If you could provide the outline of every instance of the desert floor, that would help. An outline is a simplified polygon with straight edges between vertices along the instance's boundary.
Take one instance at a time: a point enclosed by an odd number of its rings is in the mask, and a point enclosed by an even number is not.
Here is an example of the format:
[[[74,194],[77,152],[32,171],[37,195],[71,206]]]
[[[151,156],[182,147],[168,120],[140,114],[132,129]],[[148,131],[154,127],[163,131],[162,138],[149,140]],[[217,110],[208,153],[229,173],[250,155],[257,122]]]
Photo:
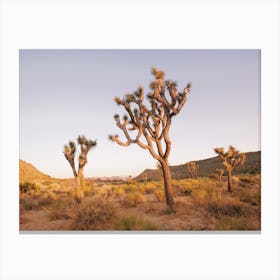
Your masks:
[[[261,176],[244,174],[233,177],[233,185],[231,194],[227,190],[227,183],[225,175],[220,183],[216,178],[207,178],[172,180],[176,209],[176,214],[170,213],[166,206],[162,181],[137,182],[132,180],[127,182],[95,182],[86,178],[84,188],[85,198],[80,204],[75,199],[75,181],[69,179],[30,183],[24,183],[20,185],[20,231],[88,230],[101,231],[105,230],[114,231],[137,230],[146,231],[156,230],[163,231],[173,231],[250,230],[261,230]]]

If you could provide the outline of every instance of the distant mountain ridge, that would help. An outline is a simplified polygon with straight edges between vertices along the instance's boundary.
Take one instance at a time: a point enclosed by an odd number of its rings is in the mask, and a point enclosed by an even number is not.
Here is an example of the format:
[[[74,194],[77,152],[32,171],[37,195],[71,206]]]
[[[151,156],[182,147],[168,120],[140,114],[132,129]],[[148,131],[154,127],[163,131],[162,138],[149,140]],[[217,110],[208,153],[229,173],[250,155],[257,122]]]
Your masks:
[[[40,182],[58,180],[63,180],[61,179],[56,179],[48,175],[43,173],[31,164],[22,160],[19,160],[19,179],[20,183],[29,182],[31,183],[36,182]],[[256,174],[261,173],[261,152],[259,151],[257,152],[250,152],[246,153],[247,157],[244,165],[236,170],[235,173],[247,173]],[[216,168],[223,168],[220,159],[216,157],[196,161],[199,165],[198,176],[207,177],[211,174],[215,172]],[[186,164],[183,164],[175,166],[170,166],[171,173],[172,179],[183,179],[189,177],[186,168]],[[155,169],[147,169],[133,179],[139,181],[144,180],[144,174],[146,172],[148,180],[160,180],[161,178],[159,170]],[[126,181],[132,178],[129,177],[111,176],[113,177],[92,177],[86,179],[91,179],[97,181],[109,182],[110,181]]]
[[[19,182],[22,183],[27,182],[31,183],[36,182],[45,181],[53,179],[52,177],[43,173],[36,168],[31,164],[22,160],[19,160]]]
[[[256,152],[246,152],[247,158],[243,166],[240,167],[235,170],[234,173],[246,173],[257,174],[261,173],[261,150]],[[218,156],[202,160],[194,161],[199,164],[198,177],[207,177],[211,174],[215,173],[217,168],[223,168],[221,161]],[[187,163],[175,166],[170,166],[171,175],[173,179],[179,179],[190,178],[187,171],[186,164]],[[160,171],[156,169],[147,169],[133,179],[140,181],[144,179],[145,174],[147,174],[147,180],[160,180],[161,176]]]

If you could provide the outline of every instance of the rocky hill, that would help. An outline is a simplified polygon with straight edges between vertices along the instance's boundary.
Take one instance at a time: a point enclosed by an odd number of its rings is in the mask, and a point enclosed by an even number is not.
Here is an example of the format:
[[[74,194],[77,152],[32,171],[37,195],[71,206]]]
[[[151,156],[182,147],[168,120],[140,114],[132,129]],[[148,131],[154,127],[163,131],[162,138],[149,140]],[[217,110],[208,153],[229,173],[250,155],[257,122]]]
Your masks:
[[[261,173],[261,151],[251,152],[246,153],[247,158],[243,166],[236,169],[234,173],[244,173],[257,174]],[[204,177],[208,177],[210,174],[215,173],[216,168],[223,168],[220,160],[218,156],[217,157],[209,158],[209,159],[194,161],[199,164],[198,176]],[[173,179],[181,179],[189,177],[185,163],[181,165],[171,166],[170,165],[171,175]],[[144,179],[145,173],[147,174],[147,180],[159,180],[161,175],[159,170],[155,169],[147,169],[135,178],[135,180],[140,181]]]
[[[41,172],[33,166],[33,165],[22,160],[19,160],[19,182],[22,183],[27,182],[31,183],[36,182],[41,182],[50,180],[54,179],[52,177]]]

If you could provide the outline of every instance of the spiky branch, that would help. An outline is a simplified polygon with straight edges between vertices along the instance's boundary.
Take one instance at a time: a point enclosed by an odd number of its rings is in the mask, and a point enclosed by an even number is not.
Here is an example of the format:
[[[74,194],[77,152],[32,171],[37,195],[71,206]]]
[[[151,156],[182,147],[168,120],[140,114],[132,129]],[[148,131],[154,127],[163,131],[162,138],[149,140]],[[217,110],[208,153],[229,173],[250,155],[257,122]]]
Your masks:
[[[114,116],[116,124],[123,132],[126,141],[122,141],[118,135],[110,135],[109,139],[122,146],[128,146],[131,144],[136,144],[142,148],[147,149],[154,158],[161,162],[167,159],[170,153],[171,147],[171,141],[169,137],[169,131],[171,124],[172,118],[180,112],[186,101],[192,84],[188,84],[181,94],[177,89],[177,83],[172,81],[164,81],[164,72],[152,67],[152,73],[156,79],[150,85],[152,92],[147,95],[150,107],[148,108],[144,103],[144,92],[143,87],[140,86],[133,94],[126,94],[123,99],[116,97],[114,99],[116,103],[124,108],[128,114],[122,118],[117,114]],[[136,132],[134,137],[129,133],[132,131]],[[161,143],[165,142],[165,150]],[[166,92],[168,92],[168,97],[166,96]]]
[[[128,146],[131,144],[136,144],[143,149],[148,150],[151,155],[162,165],[163,173],[166,173],[170,177],[168,165],[168,159],[171,149],[171,140],[169,136],[169,131],[171,126],[172,118],[178,114],[179,114],[186,101],[192,85],[188,83],[182,92],[178,92],[176,81],[164,80],[164,72],[156,68],[152,68],[152,74],[155,79],[150,85],[151,92],[147,95],[149,106],[147,107],[144,103],[144,90],[142,86],[139,86],[137,90],[131,94],[126,94],[123,98],[115,97],[115,102],[124,108],[127,113],[122,119],[117,113],[114,117],[117,126],[122,130],[125,140],[121,140],[119,135],[110,135],[109,139],[122,146]],[[173,204],[173,199],[166,197],[166,198],[171,200],[169,204]],[[166,194],[168,197],[168,189]]]

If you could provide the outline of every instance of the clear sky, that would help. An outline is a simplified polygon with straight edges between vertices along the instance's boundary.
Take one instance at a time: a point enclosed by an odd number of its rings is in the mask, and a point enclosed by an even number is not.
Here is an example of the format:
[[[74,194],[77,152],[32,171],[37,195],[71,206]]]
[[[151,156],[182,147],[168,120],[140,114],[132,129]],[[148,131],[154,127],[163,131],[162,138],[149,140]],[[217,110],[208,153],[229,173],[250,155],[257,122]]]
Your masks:
[[[116,127],[113,117],[115,113],[124,114],[123,108],[117,106],[113,100],[115,96],[121,97],[125,94],[133,92],[140,84],[144,86],[145,92],[149,92],[149,84],[153,78],[150,71],[153,66],[165,71],[166,79],[176,80],[181,91],[188,82],[192,82],[192,90],[185,105],[179,115],[174,118],[171,129],[172,149],[169,161],[171,165],[179,165],[191,160],[199,160],[215,156],[212,147],[233,145],[242,152],[255,151],[260,150],[260,50],[255,50],[20,50],[19,56],[20,68],[20,158],[35,165],[41,171],[55,177],[72,177],[72,171],[63,154],[63,146],[81,134],[98,142],[97,147],[88,154],[88,163],[85,168],[85,176],[135,176],[147,168],[155,168],[156,163],[149,153],[136,145],[123,147],[108,141],[108,134],[118,134],[122,137],[122,132]]]

